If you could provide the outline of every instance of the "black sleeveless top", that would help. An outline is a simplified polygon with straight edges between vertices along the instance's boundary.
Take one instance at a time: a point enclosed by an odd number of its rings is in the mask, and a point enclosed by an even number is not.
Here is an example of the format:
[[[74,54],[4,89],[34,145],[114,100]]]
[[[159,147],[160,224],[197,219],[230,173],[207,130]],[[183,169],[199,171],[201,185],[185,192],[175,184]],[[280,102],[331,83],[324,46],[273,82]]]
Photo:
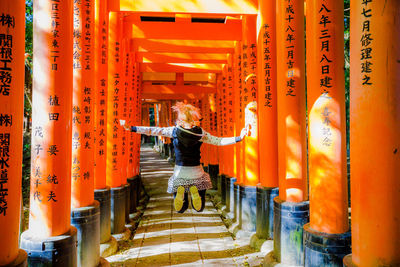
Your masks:
[[[172,134],[173,138],[173,142],[176,160],[175,158],[175,164],[179,166],[196,166],[200,165],[200,148],[203,143],[199,140],[203,137],[200,136],[203,132],[201,128],[196,126],[190,129],[181,130],[179,127],[175,127]],[[193,134],[186,132],[187,131],[191,132],[195,134]]]

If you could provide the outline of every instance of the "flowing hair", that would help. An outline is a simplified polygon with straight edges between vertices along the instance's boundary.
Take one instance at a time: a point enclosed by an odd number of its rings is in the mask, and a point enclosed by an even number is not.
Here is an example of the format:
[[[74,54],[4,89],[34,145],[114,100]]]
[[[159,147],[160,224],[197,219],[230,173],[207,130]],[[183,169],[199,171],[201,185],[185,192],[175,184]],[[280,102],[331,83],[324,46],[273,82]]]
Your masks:
[[[177,112],[177,119],[176,124],[182,126],[186,124],[197,126],[199,126],[201,117],[200,110],[200,109],[190,104],[186,104],[183,102],[177,102],[172,108],[173,111]]]

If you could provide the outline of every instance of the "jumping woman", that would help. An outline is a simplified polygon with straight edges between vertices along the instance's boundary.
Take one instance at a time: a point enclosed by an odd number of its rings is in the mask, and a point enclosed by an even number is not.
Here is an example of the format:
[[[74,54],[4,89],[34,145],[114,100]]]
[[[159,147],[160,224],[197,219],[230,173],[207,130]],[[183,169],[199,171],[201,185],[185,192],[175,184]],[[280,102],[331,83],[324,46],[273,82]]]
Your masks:
[[[203,211],[205,204],[205,198],[206,190],[213,187],[212,185],[209,174],[205,172],[200,164],[200,148],[203,143],[220,146],[230,145],[243,140],[247,133],[246,128],[243,128],[239,137],[214,137],[199,126],[201,118],[200,110],[192,105],[179,102],[171,108],[177,113],[176,127],[163,127],[123,126],[127,130],[152,136],[162,136],[172,138],[176,157],[174,171],[168,182],[168,188],[167,193],[174,193],[174,205],[175,209],[178,213],[182,213],[188,208],[189,204],[188,196],[189,190],[192,201],[192,207],[199,212]]]

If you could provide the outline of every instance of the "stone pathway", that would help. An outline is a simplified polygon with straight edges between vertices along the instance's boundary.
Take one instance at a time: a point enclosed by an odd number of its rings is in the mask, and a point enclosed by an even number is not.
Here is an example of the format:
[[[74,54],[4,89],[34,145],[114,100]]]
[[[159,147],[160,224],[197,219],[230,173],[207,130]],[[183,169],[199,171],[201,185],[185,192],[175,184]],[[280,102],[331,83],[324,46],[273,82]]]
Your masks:
[[[175,213],[173,206],[173,198],[171,194],[166,193],[168,178],[173,174],[173,167],[165,160],[161,158],[157,152],[153,151],[151,147],[146,146],[141,149],[141,161],[143,182],[150,199],[138,228],[131,239],[125,243],[119,253],[107,258],[112,266],[194,266],[198,265],[211,266],[260,266],[263,256],[249,247],[248,242],[240,242],[233,239],[211,202],[207,199],[206,208],[201,214],[189,208],[184,214]]]

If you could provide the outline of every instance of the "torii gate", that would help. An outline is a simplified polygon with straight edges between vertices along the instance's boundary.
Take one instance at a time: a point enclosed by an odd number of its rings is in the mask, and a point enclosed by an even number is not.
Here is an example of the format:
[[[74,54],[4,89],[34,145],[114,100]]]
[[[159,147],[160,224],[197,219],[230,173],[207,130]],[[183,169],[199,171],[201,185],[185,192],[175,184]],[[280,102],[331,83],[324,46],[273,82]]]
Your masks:
[[[212,134],[235,135],[245,123],[246,107],[249,103],[257,104],[257,120],[252,122],[251,136],[231,151],[217,151],[205,147],[204,165],[226,176],[224,184],[233,188],[230,201],[243,231],[256,233],[258,238],[274,237],[274,259],[284,264],[322,266],[329,258],[334,267],[340,265],[345,254],[352,253],[343,260],[347,266],[395,266],[400,264],[399,243],[400,183],[396,175],[400,169],[399,146],[400,127],[399,120],[399,28],[400,2],[396,0],[381,1],[373,0],[351,2],[350,154],[351,158],[352,235],[350,235],[347,205],[346,128],[343,65],[343,6],[340,0],[307,0],[306,11],[303,0],[278,1],[224,0],[171,1],[157,0],[84,0],[77,2],[62,0],[34,1],[34,66],[30,228],[21,236],[21,247],[30,253],[30,263],[61,260],[65,266],[91,266],[99,264],[98,246],[109,239],[111,233],[123,232],[126,218],[135,202],[129,197],[140,173],[138,157],[140,142],[136,135],[124,133],[118,123],[121,118],[140,124],[142,98],[183,99],[200,97],[206,125]],[[24,0],[0,2],[0,80],[1,84],[0,151],[0,236],[4,238],[0,246],[0,265],[22,265],[28,255],[18,247],[21,186],[23,70]],[[181,85],[155,85],[141,79],[144,72],[173,72],[182,78],[183,73],[217,73],[216,83]],[[79,240],[78,251],[74,247],[77,231],[88,231],[79,221],[80,216],[92,217],[93,234]],[[54,249],[58,252],[47,258],[43,244],[64,244]],[[217,127],[225,121],[234,121],[235,129]],[[304,46],[304,15],[307,19],[306,32],[307,51]],[[234,112],[223,115],[224,108]],[[273,210],[275,214],[273,221],[269,219]]]

